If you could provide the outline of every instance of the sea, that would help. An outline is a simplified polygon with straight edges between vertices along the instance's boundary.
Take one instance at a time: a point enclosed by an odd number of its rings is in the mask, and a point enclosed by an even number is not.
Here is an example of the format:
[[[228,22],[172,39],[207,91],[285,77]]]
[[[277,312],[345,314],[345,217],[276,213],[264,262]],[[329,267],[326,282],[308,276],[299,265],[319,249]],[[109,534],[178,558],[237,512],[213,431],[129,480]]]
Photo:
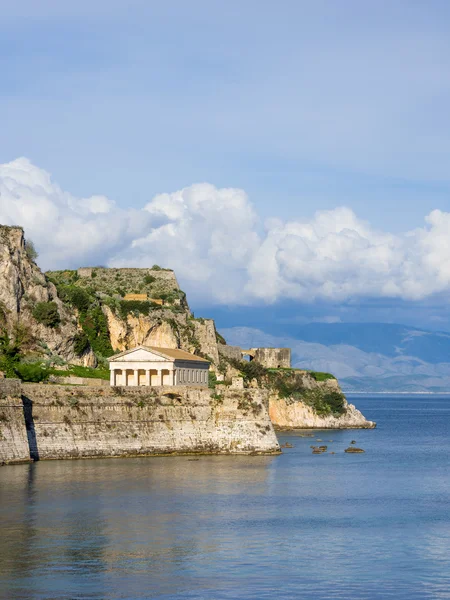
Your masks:
[[[364,395],[350,398],[367,417],[378,422],[376,430],[282,432],[280,442],[288,445],[280,456],[214,456],[53,461],[0,468],[0,598],[9,600],[118,599],[261,600],[299,599],[310,600],[405,600],[450,599],[450,396]],[[366,451],[358,455],[343,452],[352,443]],[[326,454],[312,454],[311,445],[328,445]]]

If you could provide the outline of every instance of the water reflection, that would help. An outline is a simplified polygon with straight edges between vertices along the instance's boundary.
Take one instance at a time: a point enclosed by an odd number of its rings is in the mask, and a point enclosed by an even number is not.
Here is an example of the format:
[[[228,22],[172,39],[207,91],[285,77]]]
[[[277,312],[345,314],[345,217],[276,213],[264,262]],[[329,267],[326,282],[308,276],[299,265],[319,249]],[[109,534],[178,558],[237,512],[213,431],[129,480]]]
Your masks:
[[[450,484],[448,456],[450,449],[450,401],[428,400],[427,411],[416,410],[416,400],[402,398],[397,413],[395,403],[387,407],[382,400],[364,410],[380,423],[377,431],[320,433],[320,437],[337,453],[313,457],[309,447],[313,440],[295,435],[285,437],[295,446],[278,457],[186,457],[42,462],[0,469],[0,498],[2,509],[0,527],[0,597],[11,600],[159,598],[169,599],[288,599],[301,597],[318,599],[416,600],[449,598],[450,580]],[[351,456],[343,452],[353,438],[367,451],[365,455]]]

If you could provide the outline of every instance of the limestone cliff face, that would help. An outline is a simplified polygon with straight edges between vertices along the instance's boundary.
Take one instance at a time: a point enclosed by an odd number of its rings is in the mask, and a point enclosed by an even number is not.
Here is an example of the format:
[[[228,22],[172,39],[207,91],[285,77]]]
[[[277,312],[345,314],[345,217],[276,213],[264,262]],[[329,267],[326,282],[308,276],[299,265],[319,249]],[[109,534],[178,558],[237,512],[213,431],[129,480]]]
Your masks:
[[[74,340],[78,330],[76,315],[61,302],[55,287],[45,276],[31,258],[27,255],[23,230],[18,227],[12,227],[0,226],[0,312],[1,326],[11,335],[18,324],[26,329],[30,337],[30,348],[37,354],[49,353],[58,355],[70,362],[90,366],[96,363],[95,357],[89,347],[82,357],[78,357],[74,350]],[[57,306],[61,322],[57,327],[48,327],[38,322],[33,316],[33,310],[38,302],[54,302]]]
[[[156,318],[143,315],[135,316],[129,313],[125,319],[113,312],[109,306],[105,305],[101,308],[107,318],[111,344],[114,350],[122,351],[133,348],[134,346],[141,345],[157,346],[169,348],[177,348],[177,341],[173,330],[169,323]]]
[[[356,428],[360,429],[373,428],[377,425],[373,421],[368,421],[354,405],[347,403],[346,412],[338,418],[331,415],[321,416],[314,412],[311,407],[299,401],[288,403],[285,399],[275,398],[270,398],[269,411],[270,417],[275,427],[279,428],[294,429],[349,429]]]
[[[377,423],[367,420],[361,412],[353,405],[345,401],[345,411],[341,416],[327,415],[319,415],[305,402],[291,398],[285,399],[279,397],[277,393],[272,393],[269,400],[269,414],[272,422],[276,428],[298,429],[340,429],[363,428],[375,428]],[[304,380],[305,388],[311,390],[329,390],[341,392],[340,387],[337,380],[331,379],[321,382],[314,381],[313,377],[305,376]]]
[[[205,319],[195,320],[187,313],[175,314],[161,310],[149,315],[136,314],[130,313],[123,317],[112,310],[106,303],[101,307],[107,319],[111,343],[114,350],[122,351],[141,345],[155,346],[169,348],[180,348],[192,353],[199,353],[210,358],[214,367],[218,365],[219,361],[218,347],[215,330],[214,321]]]

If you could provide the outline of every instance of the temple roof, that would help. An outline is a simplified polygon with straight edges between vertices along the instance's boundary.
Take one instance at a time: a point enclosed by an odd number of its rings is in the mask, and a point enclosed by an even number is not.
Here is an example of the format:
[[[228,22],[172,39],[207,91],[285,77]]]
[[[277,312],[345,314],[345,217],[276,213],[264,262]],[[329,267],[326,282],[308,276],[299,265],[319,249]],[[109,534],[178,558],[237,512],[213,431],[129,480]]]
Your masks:
[[[158,355],[171,361],[176,360],[191,361],[207,363],[209,364],[209,361],[199,356],[194,355],[180,349],[174,349],[140,345],[136,347],[122,352],[113,356],[108,359],[110,362],[134,352],[140,349],[148,351]]]

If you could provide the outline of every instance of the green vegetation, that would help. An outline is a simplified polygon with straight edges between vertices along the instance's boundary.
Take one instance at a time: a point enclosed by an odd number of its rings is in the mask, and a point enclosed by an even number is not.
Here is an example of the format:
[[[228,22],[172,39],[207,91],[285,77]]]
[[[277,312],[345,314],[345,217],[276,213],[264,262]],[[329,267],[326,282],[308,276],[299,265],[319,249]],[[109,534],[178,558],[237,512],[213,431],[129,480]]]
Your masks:
[[[105,304],[118,316],[125,321],[130,314],[147,316],[154,311],[170,311],[176,313],[186,311],[179,301],[185,300],[185,294],[177,288],[176,280],[158,278],[157,274],[146,272],[139,269],[129,269],[121,270],[98,267],[92,270],[93,278],[78,276],[77,271],[54,271],[47,274],[48,278],[57,288],[59,296],[63,302],[77,309],[79,322],[82,329],[74,341],[76,355],[81,356],[90,346],[98,358],[111,356],[113,352],[111,345],[107,318],[101,309]],[[151,298],[164,300],[164,305],[148,300],[124,300],[126,293],[147,293]],[[195,337],[191,332],[187,336],[180,332],[181,336],[192,341],[192,345],[197,348]],[[156,266],[155,271],[165,270]]]
[[[345,398],[343,394],[336,391],[315,389],[313,390],[306,390],[303,392],[302,399],[304,403],[312,407],[318,415],[323,416],[332,415],[336,417],[342,415],[345,411]]]
[[[52,368],[48,368],[49,375],[53,375],[58,377],[62,377],[73,376],[85,378],[97,378],[107,380],[109,380],[110,376],[109,370],[103,367],[94,368],[81,366],[77,365],[70,365],[68,369],[63,371],[58,369]]]
[[[36,261],[39,255],[32,240],[26,240],[25,245],[25,251],[28,258],[32,261]]]
[[[262,384],[267,378],[269,372],[267,368],[255,361],[248,361],[232,359],[227,359],[230,365],[239,370],[241,375],[244,379],[244,381],[249,382],[253,379],[257,380],[259,384]]]
[[[48,278],[57,286],[58,294],[62,301],[76,308],[79,314],[79,321],[83,331],[76,336],[74,342],[74,347],[76,354],[80,356],[88,349],[89,344],[95,353],[101,357],[109,357],[114,353],[111,345],[107,319],[102,310],[98,299],[95,292],[92,288],[84,288],[74,285],[73,271],[65,271],[52,274]]]
[[[76,334],[74,338],[74,350],[77,356],[83,356],[84,352],[88,350],[90,345],[88,337],[84,331],[83,331]]]
[[[211,371],[210,371],[208,373],[208,387],[211,388],[215,388],[215,387],[217,383],[217,378],[215,372]]]
[[[128,314],[135,314],[136,317],[140,314],[144,315],[148,315],[152,306],[155,306],[155,304],[149,301],[139,300],[121,300],[119,303],[119,313],[122,319],[126,319]]]
[[[94,352],[104,357],[110,357],[114,352],[110,340],[108,325],[107,319],[99,305],[93,305],[87,312],[80,315],[80,323],[84,332],[85,333]]]
[[[36,320],[47,327],[56,328],[60,323],[60,316],[58,310],[57,304],[52,301],[48,302],[38,302],[35,306],[33,311],[33,315]]]
[[[316,413],[322,416],[328,415],[339,416],[345,412],[345,397],[340,391],[328,389],[324,387],[309,389],[304,385],[304,371],[290,368],[267,369],[255,361],[243,361],[228,359],[229,364],[239,370],[246,383],[255,378],[260,386],[275,389],[278,393],[279,397],[284,399],[289,403],[297,401],[301,401],[313,408]],[[327,373],[311,372],[309,373],[316,381],[321,382],[331,379],[335,379],[333,375]]]
[[[22,381],[27,382],[39,383],[48,379],[50,373],[48,369],[40,363],[20,363],[15,366],[15,373]]]
[[[3,371],[8,378],[12,378],[16,377],[15,367],[19,361],[21,352],[21,343],[16,339],[11,339],[6,331],[0,335],[0,370]]]
[[[329,373],[312,371],[308,371],[308,372],[316,381],[320,382],[325,381],[331,379],[336,379],[335,376]]]
[[[224,337],[216,330],[215,331],[216,341],[220,344],[226,345],[226,341]]]

